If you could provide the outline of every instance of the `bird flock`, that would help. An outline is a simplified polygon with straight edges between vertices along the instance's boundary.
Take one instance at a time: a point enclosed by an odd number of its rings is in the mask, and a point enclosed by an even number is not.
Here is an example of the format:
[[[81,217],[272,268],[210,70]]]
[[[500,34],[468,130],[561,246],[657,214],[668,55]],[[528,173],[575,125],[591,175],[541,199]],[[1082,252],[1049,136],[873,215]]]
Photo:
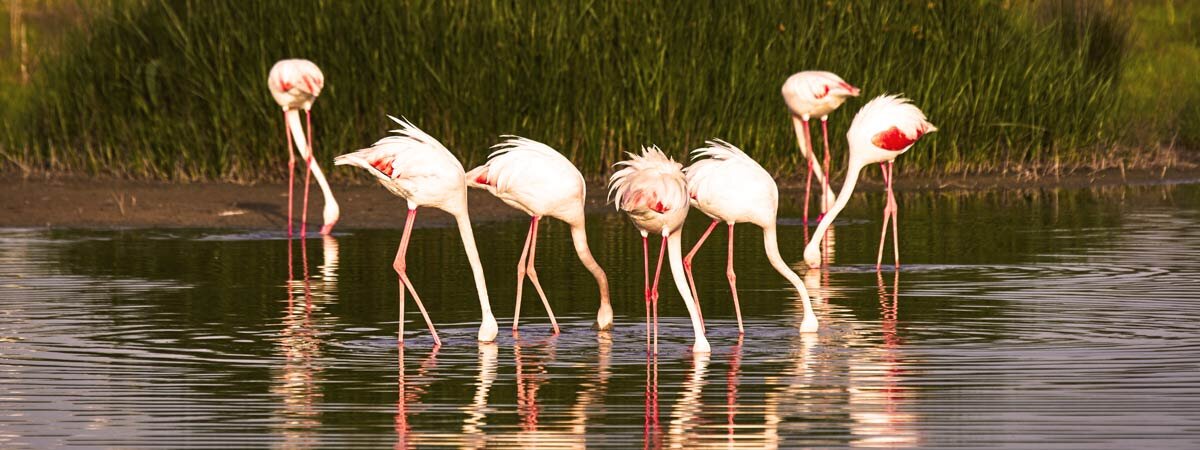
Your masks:
[[[586,182],[579,170],[559,152],[540,142],[517,136],[504,136],[484,164],[468,171],[444,145],[406,120],[389,116],[399,127],[369,147],[335,157],[334,164],[356,166],[369,172],[390,192],[407,201],[407,217],[393,266],[399,282],[399,341],[403,346],[405,293],[411,294],[437,346],[441,341],[407,272],[406,255],[418,207],[434,207],[455,217],[474,278],[481,309],[480,342],[494,342],[498,332],[470,222],[467,198],[467,188],[483,189],[532,218],[516,271],[517,285],[512,331],[517,333],[525,279],[529,279],[548,314],[554,334],[559,327],[535,267],[538,227],[542,218],[551,217],[567,223],[579,259],[595,279],[600,296],[595,328],[606,331],[614,325],[607,276],[590,251],[585,225]],[[716,138],[692,152],[693,162],[686,168],[655,146],[645,146],[614,166],[608,193],[611,202],[629,218],[642,237],[647,346],[657,353],[659,285],[664,259],[669,260],[672,279],[687,308],[694,335],[693,352],[711,352],[692,272],[694,254],[719,224],[726,224],[729,235],[726,274],[730,287],[740,333],[744,333],[733,263],[734,225],[747,222],[763,229],[763,248],[772,267],[794,286],[802,299],[804,314],[798,328],[801,333],[815,333],[819,326],[805,286],[779,253],[777,232],[778,188],[770,173],[737,146]],[[813,177],[819,185],[820,219],[802,257],[809,268],[821,267],[827,229],[848,202],[863,168],[878,162],[887,192],[876,269],[880,268],[890,223],[895,267],[899,267],[897,207],[893,190],[893,161],[926,134],[937,130],[917,107],[900,95],[882,95],[866,103],[854,118],[847,133],[848,163],[839,195],[831,189],[830,145],[827,123],[830,114],[861,91],[831,72],[803,71],[789,77],[780,90],[790,113],[799,148],[807,161],[804,219],[806,230]],[[324,86],[324,76],[314,63],[299,58],[276,62],[268,76],[268,88],[283,110],[289,157],[288,236],[292,236],[295,159],[292,146],[304,161],[305,175],[300,234],[306,234],[309,179],[315,177],[325,197],[321,234],[330,234],[341,213],[320,167],[312,159],[311,107]],[[691,207],[713,220],[685,257],[682,251],[682,227]],[[810,120],[820,119],[824,150],[819,158],[811,140]],[[652,235],[660,247],[652,270],[650,245]],[[299,110],[305,111],[306,123],[300,121]]]

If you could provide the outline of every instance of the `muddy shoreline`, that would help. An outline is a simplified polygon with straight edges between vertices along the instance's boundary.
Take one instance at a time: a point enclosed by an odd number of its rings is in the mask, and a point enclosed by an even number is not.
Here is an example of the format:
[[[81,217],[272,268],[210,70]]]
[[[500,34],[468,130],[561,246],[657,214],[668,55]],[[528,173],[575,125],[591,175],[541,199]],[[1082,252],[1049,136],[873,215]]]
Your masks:
[[[15,174],[0,174],[0,227],[73,228],[103,229],[152,228],[284,229],[286,220],[286,183],[265,183],[248,185],[216,182],[190,183],[172,183],[77,177],[25,177]],[[1171,168],[1150,170],[1108,171],[1051,176],[1023,180],[1016,176],[992,176],[902,177],[897,180],[896,190],[946,191],[1045,189],[1133,184],[1200,183],[1200,168]],[[375,184],[333,185],[342,211],[338,229],[364,229],[395,228],[403,225],[405,204]],[[485,192],[472,189],[469,200],[473,221],[493,221],[523,218],[524,214],[509,207]],[[607,207],[602,180],[592,180],[589,184],[587,207],[589,213],[604,212]],[[310,199],[310,231],[320,227],[322,198],[315,184]],[[424,226],[444,225],[453,221],[447,214],[423,208],[420,222]],[[881,190],[877,174],[867,171],[858,186],[864,192]],[[803,179],[788,179],[779,183],[786,196],[803,189]]]

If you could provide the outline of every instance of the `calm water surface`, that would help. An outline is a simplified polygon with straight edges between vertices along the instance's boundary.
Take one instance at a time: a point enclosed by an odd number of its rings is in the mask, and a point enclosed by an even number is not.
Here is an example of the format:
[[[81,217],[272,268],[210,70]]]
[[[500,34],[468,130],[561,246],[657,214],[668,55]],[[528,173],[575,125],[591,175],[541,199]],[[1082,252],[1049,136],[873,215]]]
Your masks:
[[[479,305],[455,229],[418,228],[409,255],[411,274],[445,342],[437,349],[410,302],[404,351],[397,347],[396,280],[390,266],[400,232],[342,230],[333,238],[288,241],[279,233],[196,230],[104,231],[0,230],[0,447],[518,447],[871,447],[1198,448],[1200,432],[1200,184],[1076,190],[901,195],[902,271],[874,272],[882,205],[879,193],[857,197],[835,228],[835,264],[823,271],[801,271],[822,322],[819,334],[801,336],[795,331],[801,312],[797,294],[766,262],[757,228],[738,226],[736,265],[747,335],[738,338],[724,272],[726,234],[720,229],[695,262],[713,354],[693,356],[686,310],[670,283],[663,286],[661,354],[648,358],[644,339],[640,243],[632,226],[615,214],[589,217],[593,247],[611,279],[618,326],[609,334],[590,330],[597,298],[593,280],[575,258],[565,225],[550,221],[539,241],[539,273],[564,331],[555,337],[531,288],[527,289],[519,338],[506,330],[513,306],[515,268],[527,221],[479,223],[475,228],[502,333],[496,345],[475,343]],[[794,204],[784,205],[781,236],[784,257],[799,263],[804,233]],[[695,212],[684,237],[689,245],[708,223]]]

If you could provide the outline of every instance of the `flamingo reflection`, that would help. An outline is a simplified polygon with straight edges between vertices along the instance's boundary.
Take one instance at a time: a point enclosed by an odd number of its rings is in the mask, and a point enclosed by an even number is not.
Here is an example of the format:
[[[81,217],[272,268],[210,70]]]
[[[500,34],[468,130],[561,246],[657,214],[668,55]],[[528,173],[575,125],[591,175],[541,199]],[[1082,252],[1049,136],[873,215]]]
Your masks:
[[[320,308],[314,307],[312,283],[309,277],[306,239],[300,239],[301,278],[296,280],[293,259],[294,240],[288,239],[288,278],[285,286],[288,298],[277,345],[283,357],[283,364],[275,378],[277,384],[271,388],[271,392],[282,397],[282,407],[277,413],[282,419],[283,436],[290,446],[301,447],[312,445],[312,432],[320,423],[316,404],[324,397],[320,387],[322,373],[324,369],[321,359],[323,341],[318,329],[332,325],[333,318],[325,314],[319,314]],[[326,263],[321,267],[335,274],[337,263],[336,246],[336,240],[330,253],[327,246]],[[322,277],[322,294],[326,296],[335,289],[336,277]]]
[[[418,365],[415,380],[406,380],[405,347],[401,344],[398,348],[398,356],[399,366],[397,382],[398,390],[397,408],[395,420],[395,429],[397,436],[396,449],[412,448],[417,443],[411,440],[412,432],[408,419],[409,409],[409,404],[419,404],[421,396],[426,393],[433,380],[428,374],[436,368],[439,346],[432,347],[429,355]]]
[[[476,380],[476,389],[472,403],[466,410],[467,417],[464,421],[462,433],[467,439],[462,448],[484,448],[487,443],[483,430],[486,425],[486,417],[489,392],[496,379],[497,375],[498,345],[493,342],[481,342],[479,344],[479,370]]]
[[[646,355],[646,379],[644,401],[644,422],[643,435],[644,449],[662,448],[661,431],[659,420],[658,387],[658,368],[657,353],[652,351],[652,345],[648,340]]]
[[[696,431],[701,424],[702,400],[702,393],[706,380],[707,368],[710,361],[710,353],[693,353],[692,369],[689,375],[682,384],[682,391],[673,408],[669,432],[671,448],[687,448],[698,442],[700,437]]]
[[[524,356],[522,342],[518,332],[514,332],[514,338],[513,350],[515,362],[517,395],[517,407],[522,433],[536,433],[538,429],[538,423],[540,411],[537,395],[541,386],[547,382],[547,375],[546,364],[554,359],[553,337],[548,341],[551,345],[546,346],[546,354]]]
[[[613,340],[610,331],[600,331],[597,333],[598,353],[596,375],[593,379],[583,384],[583,389],[571,411],[573,417],[571,431],[576,436],[585,436],[588,419],[588,413],[592,411],[594,405],[603,404],[604,396],[607,391],[608,381],[611,376],[611,357]]]
[[[726,378],[726,406],[728,446],[733,446],[734,442],[735,424],[735,418],[737,414],[738,389],[740,384],[740,369],[742,356],[743,340],[743,336],[739,334],[736,346],[734,346],[730,357],[729,368]]]
[[[888,293],[882,274],[876,274],[880,302],[882,343],[875,351],[865,355],[858,361],[852,361],[851,376],[849,392],[852,409],[852,434],[856,437],[850,444],[861,447],[911,447],[919,444],[918,436],[913,426],[916,420],[916,415],[904,412],[904,405],[912,401],[914,394],[902,384],[905,364],[900,351],[902,341],[897,333],[898,315],[898,293],[899,271],[894,273],[891,294]]]

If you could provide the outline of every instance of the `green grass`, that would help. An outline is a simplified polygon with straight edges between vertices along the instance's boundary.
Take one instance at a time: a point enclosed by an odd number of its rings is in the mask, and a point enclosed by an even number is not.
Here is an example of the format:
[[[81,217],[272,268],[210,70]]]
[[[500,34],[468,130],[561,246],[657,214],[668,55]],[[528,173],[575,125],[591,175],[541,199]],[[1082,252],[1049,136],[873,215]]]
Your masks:
[[[654,142],[679,158],[709,137],[721,137],[742,147],[777,174],[794,174],[800,161],[779,87],[789,74],[806,69],[833,70],[864,92],[830,117],[835,153],[845,152],[844,132],[856,110],[875,95],[900,92],[913,99],[939,128],[902,159],[903,170],[927,172],[975,172],[1053,164],[1087,164],[1101,150],[1130,138],[1118,134],[1127,27],[1120,15],[1078,6],[1089,2],[1058,0],[1015,7],[1008,1],[971,0],[774,1],[718,2],[413,0],[404,2],[344,1],[111,1],[92,17],[87,30],[68,39],[58,56],[42,64],[33,82],[4,107],[2,159],[32,170],[76,172],[143,178],[253,180],[282,178],[286,159],[281,114],[265,88],[266,73],[277,59],[300,56],[315,61],[325,72],[328,86],[314,107],[319,161],[371,144],[391,127],[384,114],[403,115],[442,141],[468,165],[481,162],[499,134],[516,134],[546,142],[568,155],[586,174],[601,175],[628,150]],[[333,178],[357,176],[338,169]]]
[[[1122,78],[1122,126],[1129,126],[1135,131],[1129,136],[1131,145],[1146,142],[1181,146],[1185,148],[1200,149],[1200,2],[1181,0],[1143,0],[1138,2],[1134,20],[1138,31],[1132,40],[1129,60]]]

